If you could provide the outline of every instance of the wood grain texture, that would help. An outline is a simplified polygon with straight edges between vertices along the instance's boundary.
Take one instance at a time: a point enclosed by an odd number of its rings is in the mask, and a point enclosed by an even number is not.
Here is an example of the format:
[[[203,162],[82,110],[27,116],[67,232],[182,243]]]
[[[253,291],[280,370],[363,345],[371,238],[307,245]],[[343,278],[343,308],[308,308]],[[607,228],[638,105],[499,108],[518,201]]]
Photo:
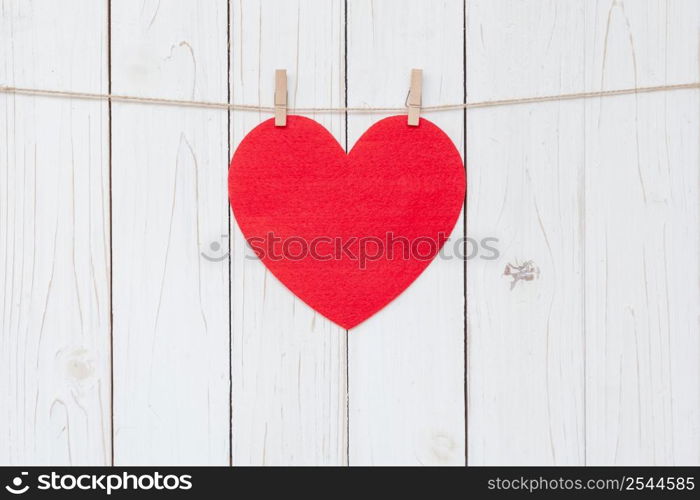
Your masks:
[[[582,175],[584,162],[583,137],[584,109],[582,100],[469,111],[467,126],[468,204],[467,232],[471,238],[497,237],[500,256],[497,260],[470,259],[467,264],[469,423],[469,461],[470,465],[527,464],[583,464],[585,459],[584,384]],[[468,1],[467,22],[468,99],[472,101],[582,91],[583,35],[583,6],[581,2],[496,1]],[[539,280],[518,282],[511,291],[511,279],[503,275],[506,264],[532,260],[540,270]]]
[[[283,286],[254,256],[234,222],[231,245],[231,296],[233,409],[232,428],[234,465],[275,464],[343,464],[347,462],[346,332],[308,307]],[[288,69],[288,102],[290,106],[323,107],[343,105],[344,15],[343,0],[292,1],[275,0],[266,2],[246,1],[232,3],[231,92],[233,103],[273,105],[275,69]],[[236,147],[247,132],[270,116],[265,114],[232,112],[232,147]],[[313,116],[344,145],[344,118],[341,114]]]
[[[226,181],[228,157],[227,139],[228,121],[225,111],[114,103],[112,111],[112,133],[114,312],[114,383],[115,464],[229,464],[229,380],[228,265],[225,257],[228,217]],[[227,100],[227,1],[202,2],[112,1],[112,89],[114,93],[219,101]],[[215,242],[221,245],[217,253],[210,245]]]
[[[700,268],[698,264],[700,220],[700,96],[697,90],[651,95],[628,96],[606,100],[588,100],[585,105],[585,285],[587,452],[589,464],[642,464],[647,465],[700,464],[700,320]],[[588,89],[613,88],[695,81],[700,73],[698,63],[700,4],[690,1],[644,2],[613,2],[586,5],[586,81]]]
[[[105,465],[111,461],[109,252],[108,197],[108,116],[106,103],[2,95],[0,104],[0,325],[0,464]],[[104,2],[72,1],[69,9],[53,1],[4,1],[0,3],[0,84],[104,93],[107,89],[107,17]]]
[[[399,297],[376,315],[349,332],[349,432],[350,464],[459,465],[465,462],[464,360],[464,284],[463,261],[452,251],[463,234],[463,222],[460,218],[446,247],[447,258],[439,258]],[[463,1],[428,2],[396,0],[378,2],[350,0],[348,4],[347,94],[349,106],[402,106],[406,100],[411,68],[423,68],[423,104],[461,102],[464,94]],[[464,121],[462,112],[452,112],[428,117],[448,134],[462,153],[464,143]],[[350,146],[381,116],[358,114],[348,116],[348,142]]]
[[[698,92],[690,91],[650,96],[632,96],[481,112],[470,112],[468,124],[470,180],[468,228],[471,236],[495,226],[502,230],[503,258],[533,259],[542,270],[539,281],[518,284],[512,292],[493,293],[491,281],[504,266],[471,262],[468,267],[470,416],[470,463],[523,463],[654,464],[697,463],[700,450],[697,358],[698,348],[698,264],[698,215]],[[470,2],[468,17],[468,62],[482,61],[489,67],[485,77],[472,70],[468,79],[470,100],[667,84],[698,79],[696,2],[614,2],[592,3]],[[506,94],[488,75],[508,81]],[[532,26],[550,26],[550,30],[531,30]],[[493,166],[483,175],[484,164]]]

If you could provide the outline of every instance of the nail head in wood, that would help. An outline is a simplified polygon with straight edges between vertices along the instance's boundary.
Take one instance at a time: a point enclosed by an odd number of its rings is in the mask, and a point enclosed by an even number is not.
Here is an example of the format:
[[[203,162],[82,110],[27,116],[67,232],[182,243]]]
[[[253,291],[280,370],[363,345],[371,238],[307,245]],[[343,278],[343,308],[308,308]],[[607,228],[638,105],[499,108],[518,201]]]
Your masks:
[[[422,69],[412,69],[411,74],[411,79],[409,93],[407,101],[408,111],[408,126],[418,126],[419,124],[421,102],[422,100]]]
[[[286,126],[287,116],[287,81],[286,70],[282,69],[275,70],[275,93],[274,98],[275,120],[275,126]]]

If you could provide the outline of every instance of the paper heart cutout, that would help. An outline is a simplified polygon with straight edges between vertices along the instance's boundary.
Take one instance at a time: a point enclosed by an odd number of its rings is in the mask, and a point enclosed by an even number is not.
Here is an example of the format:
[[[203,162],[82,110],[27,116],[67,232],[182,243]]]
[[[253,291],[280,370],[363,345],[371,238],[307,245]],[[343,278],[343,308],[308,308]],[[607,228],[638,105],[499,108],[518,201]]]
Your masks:
[[[317,122],[301,116],[288,116],[286,127],[275,127],[273,118],[261,123],[242,140],[232,159],[229,172],[229,196],[234,215],[243,234],[267,268],[290,290],[311,307],[343,328],[350,329],[371,316],[392,301],[416,279],[440,250],[459,217],[466,190],[465,172],[460,154],[448,136],[437,126],[423,118],[417,127],[408,126],[406,116],[394,116],[379,121],[366,131],[347,155],[334,137]]]

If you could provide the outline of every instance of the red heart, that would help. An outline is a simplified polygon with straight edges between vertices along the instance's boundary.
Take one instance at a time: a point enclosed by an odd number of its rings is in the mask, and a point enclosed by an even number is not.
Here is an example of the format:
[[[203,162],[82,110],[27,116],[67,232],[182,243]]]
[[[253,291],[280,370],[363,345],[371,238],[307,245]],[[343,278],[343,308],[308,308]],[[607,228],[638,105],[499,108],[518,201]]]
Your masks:
[[[273,118],[263,122],[244,138],[232,159],[229,174],[229,194],[233,211],[244,236],[270,271],[297,296],[318,312],[346,329],[352,328],[384,307],[412,283],[434,258],[455,225],[463,203],[466,188],[465,173],[460,155],[449,137],[432,123],[422,118],[418,127],[409,127],[405,116],[394,116],[379,121],[366,131],[347,156],[332,135],[315,121],[299,116],[288,116],[286,127],[275,127]]]

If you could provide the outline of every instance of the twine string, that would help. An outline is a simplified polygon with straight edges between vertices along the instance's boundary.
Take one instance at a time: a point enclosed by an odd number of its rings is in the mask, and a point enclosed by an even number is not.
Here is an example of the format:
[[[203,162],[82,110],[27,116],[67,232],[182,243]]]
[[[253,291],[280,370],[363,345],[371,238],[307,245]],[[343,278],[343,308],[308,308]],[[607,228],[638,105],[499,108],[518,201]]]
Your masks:
[[[230,111],[241,111],[274,113],[274,106],[251,105],[204,101],[143,97],[106,93],[94,93],[4,86],[0,86],[0,93],[22,95],[91,100],[104,100],[113,102],[134,103],[229,110]],[[700,88],[700,82],[690,83],[609,90],[585,92],[472,102],[426,106],[421,106],[421,112],[431,112],[496,107],[503,106],[605,97],[666,91],[694,89]],[[406,113],[407,107],[301,107],[293,108],[289,107],[288,112],[306,113]]]

